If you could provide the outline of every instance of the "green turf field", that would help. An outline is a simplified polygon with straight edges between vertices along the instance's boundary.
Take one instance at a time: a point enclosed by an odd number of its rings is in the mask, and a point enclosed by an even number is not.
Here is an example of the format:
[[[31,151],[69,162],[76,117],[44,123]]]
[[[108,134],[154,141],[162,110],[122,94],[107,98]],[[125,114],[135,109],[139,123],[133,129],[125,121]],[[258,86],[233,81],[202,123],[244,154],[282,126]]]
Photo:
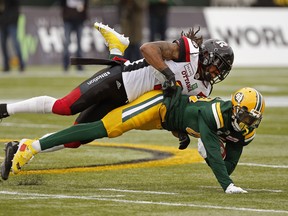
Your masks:
[[[187,216],[194,215],[232,216],[237,215],[245,216],[256,215],[288,215],[288,123],[288,107],[281,107],[288,99],[288,68],[276,69],[258,69],[234,69],[224,82],[215,85],[212,96],[222,96],[228,99],[233,91],[245,86],[255,87],[269,100],[275,98],[280,105],[266,107],[264,118],[258,130],[254,142],[245,148],[239,164],[232,176],[236,185],[248,190],[249,194],[238,194],[228,195],[223,192],[208,166],[199,160],[199,156],[196,151],[197,140],[192,138],[189,148],[183,151],[177,150],[178,144],[177,139],[165,131],[151,131],[147,132],[131,131],[121,137],[109,140],[102,139],[77,149],[67,149],[56,152],[39,154],[25,167],[23,172],[16,176],[12,176],[6,181],[0,181],[0,215],[40,215],[126,215],[148,216],[175,215]],[[15,71],[7,75],[0,74],[0,101],[14,101],[40,95],[48,95],[56,97],[61,97],[86,78],[93,74],[93,67],[88,67],[84,74],[78,74],[75,70],[65,74],[57,67],[29,67],[23,75]],[[23,138],[37,138],[47,133],[62,129],[72,124],[75,117],[68,117],[38,114],[18,114],[3,120],[0,124],[0,149],[7,140],[17,140]],[[2,162],[4,153],[1,149],[0,156]]]

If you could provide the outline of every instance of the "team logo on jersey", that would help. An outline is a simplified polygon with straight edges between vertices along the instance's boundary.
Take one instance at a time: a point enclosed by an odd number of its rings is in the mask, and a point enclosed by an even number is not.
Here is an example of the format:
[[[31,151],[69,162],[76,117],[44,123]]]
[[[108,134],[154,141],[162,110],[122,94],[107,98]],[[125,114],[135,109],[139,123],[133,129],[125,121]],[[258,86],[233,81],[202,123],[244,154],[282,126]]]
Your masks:
[[[110,74],[110,72],[108,71],[106,72],[105,72],[95,77],[88,81],[87,80],[87,85],[91,85],[99,81],[100,80],[105,78],[109,76]]]
[[[193,75],[194,74],[191,64],[188,64],[184,66],[185,70],[187,74],[188,77],[189,75],[189,77]]]
[[[116,79],[116,84],[118,89],[121,89],[119,88],[123,85],[117,80]]]
[[[241,92],[239,92],[235,94],[234,98],[236,102],[240,103],[244,98],[244,94]]]
[[[196,83],[195,83],[191,85],[191,89],[194,90],[198,88],[198,84]]]
[[[198,46],[196,42],[192,40],[191,41],[192,45],[196,48],[198,48]]]
[[[189,77],[190,77],[194,74],[191,64],[188,64],[184,66],[184,69],[186,69],[181,72],[183,79],[185,83],[185,85],[188,91],[189,92],[193,90]]]

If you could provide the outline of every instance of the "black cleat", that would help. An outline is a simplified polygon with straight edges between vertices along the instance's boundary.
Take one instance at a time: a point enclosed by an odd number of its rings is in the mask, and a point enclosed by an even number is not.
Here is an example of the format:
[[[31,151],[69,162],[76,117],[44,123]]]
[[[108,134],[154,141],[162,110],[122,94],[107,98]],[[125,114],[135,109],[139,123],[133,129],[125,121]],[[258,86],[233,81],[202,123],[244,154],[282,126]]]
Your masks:
[[[4,118],[8,117],[9,115],[7,111],[7,104],[0,104],[0,120],[2,120]]]
[[[18,141],[12,141],[7,143],[6,142],[4,150],[5,152],[5,156],[4,160],[1,165],[1,176],[3,180],[7,180],[9,176],[12,165],[12,161],[15,153],[16,153],[18,149],[19,143]]]

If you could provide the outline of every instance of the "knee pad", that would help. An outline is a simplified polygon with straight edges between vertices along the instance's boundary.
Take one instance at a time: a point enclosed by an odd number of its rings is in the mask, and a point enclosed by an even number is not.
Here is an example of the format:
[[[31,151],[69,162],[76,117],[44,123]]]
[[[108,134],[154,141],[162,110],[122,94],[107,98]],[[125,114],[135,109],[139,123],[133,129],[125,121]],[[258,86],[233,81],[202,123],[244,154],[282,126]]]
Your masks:
[[[58,99],[54,104],[52,110],[52,111],[54,114],[63,115],[72,115],[71,110],[69,106],[63,97],[62,99]]]
[[[52,112],[55,114],[64,115],[73,115],[77,113],[78,112],[72,112],[72,108],[73,104],[77,103],[77,100],[80,98],[81,94],[80,87],[76,88],[67,95],[66,96],[62,98],[57,100],[54,104],[52,108]]]

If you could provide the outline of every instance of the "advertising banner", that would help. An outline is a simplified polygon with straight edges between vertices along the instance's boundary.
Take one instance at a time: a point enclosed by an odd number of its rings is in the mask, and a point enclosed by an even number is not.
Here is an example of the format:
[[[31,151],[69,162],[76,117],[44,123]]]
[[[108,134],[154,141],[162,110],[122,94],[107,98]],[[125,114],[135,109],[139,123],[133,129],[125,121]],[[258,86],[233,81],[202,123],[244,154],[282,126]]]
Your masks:
[[[282,8],[206,8],[184,7],[172,7],[169,16],[169,25],[167,31],[167,40],[172,41],[179,38],[182,31],[188,31],[192,26],[196,29],[200,27],[200,34],[206,39],[211,37],[224,40],[231,45],[235,53],[235,66],[262,67],[268,66],[275,67],[284,67],[288,66],[288,9]],[[19,19],[18,34],[24,58],[27,64],[62,64],[62,59],[64,35],[64,31],[60,8],[56,7],[45,8],[43,7],[23,7],[21,10],[21,15]],[[89,19],[85,24],[83,31],[82,42],[84,57],[94,58],[106,58],[108,55],[108,51],[104,44],[104,40],[98,31],[93,28],[94,21],[102,21],[120,31],[117,7],[102,7],[90,9],[89,14]],[[149,31],[147,24],[147,14],[144,20],[143,37],[143,42],[148,41]],[[76,36],[72,34],[71,38],[72,42],[69,48],[72,57],[77,49]]]
[[[235,66],[273,66],[280,67],[288,66],[288,9],[282,8],[206,8],[204,11],[209,33],[212,38],[219,38],[224,40],[230,44],[235,53]]]

